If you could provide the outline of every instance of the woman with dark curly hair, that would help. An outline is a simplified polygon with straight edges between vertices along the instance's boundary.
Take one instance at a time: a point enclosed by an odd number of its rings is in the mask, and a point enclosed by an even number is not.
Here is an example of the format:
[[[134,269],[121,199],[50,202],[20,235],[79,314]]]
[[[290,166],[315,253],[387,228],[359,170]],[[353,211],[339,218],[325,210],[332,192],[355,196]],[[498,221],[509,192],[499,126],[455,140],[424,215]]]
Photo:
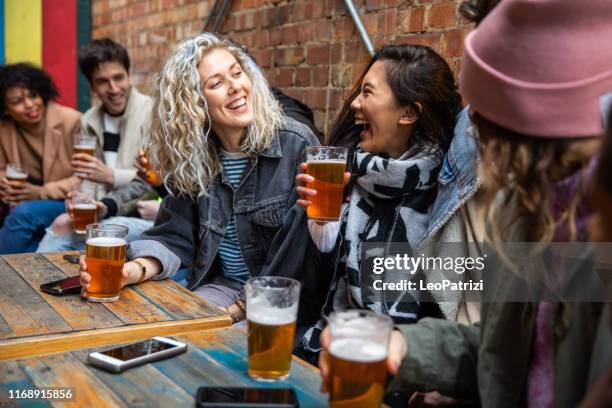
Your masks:
[[[14,206],[4,221],[4,225],[0,231],[0,254],[34,251],[47,226],[64,210],[63,200],[68,192],[79,184],[79,179],[73,175],[70,160],[72,155],[74,135],[80,131],[80,113],[72,109],[55,103],[58,92],[50,76],[42,70],[29,64],[21,63],[0,66],[0,200]],[[12,181],[7,178],[7,170],[18,168],[28,175],[26,182]],[[6,205],[3,211],[9,210]]]

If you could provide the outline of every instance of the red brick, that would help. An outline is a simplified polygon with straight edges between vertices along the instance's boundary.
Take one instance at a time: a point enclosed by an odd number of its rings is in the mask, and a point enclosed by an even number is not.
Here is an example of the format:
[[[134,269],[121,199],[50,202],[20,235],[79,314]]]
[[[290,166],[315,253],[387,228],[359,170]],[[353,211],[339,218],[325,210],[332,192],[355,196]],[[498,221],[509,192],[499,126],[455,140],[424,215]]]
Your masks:
[[[350,39],[355,33],[355,26],[353,22],[348,16],[339,20],[333,22],[334,28],[334,39],[337,40]]]
[[[293,78],[294,70],[289,68],[281,68],[277,70],[277,73],[275,78],[275,82],[276,86],[282,87],[286,87],[293,86]]]
[[[399,20],[399,13],[397,9],[388,9],[382,12],[381,11],[379,27],[382,29],[378,30],[384,35],[389,36],[396,34]]]
[[[313,86],[318,87],[323,87],[328,85],[329,77],[329,66],[317,66],[313,68]]]
[[[278,45],[282,43],[282,30],[279,28],[274,28],[269,31],[269,34],[270,32],[269,39],[270,45]]]
[[[406,35],[398,37],[393,43],[400,44],[405,43],[409,44],[413,44],[422,45],[428,46],[438,53],[441,54],[441,47],[440,43],[441,39],[441,33],[430,33],[432,34],[410,35]]]
[[[454,57],[459,57],[462,55],[465,32],[464,30],[454,30],[449,32],[445,32],[443,36],[444,45],[443,54],[445,58]]]
[[[456,23],[456,5],[454,1],[440,3],[432,5],[429,14],[429,23],[431,27],[436,28],[447,28],[454,27]]]
[[[282,28],[282,44],[285,45],[293,45],[298,43],[298,27],[300,26],[286,26]]]
[[[313,109],[326,109],[327,93],[327,88],[311,88],[305,90],[304,93],[305,99],[305,103]]]
[[[262,50],[253,50],[251,53],[255,59],[256,63],[261,67],[263,68],[267,68],[272,66],[272,56],[273,54],[271,49],[266,49]]]
[[[298,86],[303,87],[307,87],[311,86],[312,82],[311,77],[312,79],[312,74],[313,68],[299,68],[296,70],[295,85]]]
[[[412,33],[424,31],[425,8],[421,7],[419,8],[412,8],[406,12],[403,18],[402,23],[402,32]]]
[[[296,65],[300,64],[303,60],[303,50],[300,48],[286,48],[282,49],[275,49],[275,63],[279,66]]]
[[[342,44],[336,43],[338,44],[333,44],[331,47],[331,64],[339,64],[342,59]]]
[[[329,42],[330,38],[332,38],[332,24],[331,20],[324,19],[317,21],[314,25],[314,35],[313,39],[317,40],[321,40]],[[333,38],[336,39],[338,38]]]
[[[382,7],[384,3],[384,0],[366,0],[366,9],[369,11],[378,9]]]
[[[298,34],[298,43],[303,43],[314,40],[315,34],[315,24],[310,23],[308,24],[303,24],[299,25]]]
[[[325,64],[329,63],[330,55],[330,45],[322,45],[320,46],[309,46],[307,49],[307,53],[306,62],[309,64]]]

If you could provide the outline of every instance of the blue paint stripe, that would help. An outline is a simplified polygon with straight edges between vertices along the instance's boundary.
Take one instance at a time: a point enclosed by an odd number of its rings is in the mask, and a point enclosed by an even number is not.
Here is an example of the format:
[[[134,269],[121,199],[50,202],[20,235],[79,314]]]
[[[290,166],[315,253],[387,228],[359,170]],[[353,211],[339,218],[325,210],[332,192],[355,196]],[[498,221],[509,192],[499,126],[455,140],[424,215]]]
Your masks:
[[[4,64],[5,62],[5,7],[4,0],[0,0],[0,64]]]

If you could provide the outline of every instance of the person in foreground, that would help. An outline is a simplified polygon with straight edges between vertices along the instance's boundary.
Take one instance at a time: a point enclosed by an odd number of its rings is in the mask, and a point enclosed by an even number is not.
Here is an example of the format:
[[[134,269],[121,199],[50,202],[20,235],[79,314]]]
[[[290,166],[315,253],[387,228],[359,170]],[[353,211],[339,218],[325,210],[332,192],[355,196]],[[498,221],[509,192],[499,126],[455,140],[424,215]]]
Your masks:
[[[124,285],[139,283],[148,279],[164,279],[172,276],[182,265],[190,269],[187,287],[210,302],[226,308],[236,322],[244,318],[243,286],[248,277],[259,275],[271,242],[282,223],[285,214],[297,198],[294,183],[298,163],[306,146],[318,143],[309,127],[284,116],[259,67],[239,48],[213,34],[205,33],[180,43],[166,62],[160,75],[150,150],[156,157],[170,195],[163,201],[153,228],[145,232],[139,241],[132,242],[129,247],[123,280]],[[84,258],[81,263],[82,284],[86,291],[90,278]]]

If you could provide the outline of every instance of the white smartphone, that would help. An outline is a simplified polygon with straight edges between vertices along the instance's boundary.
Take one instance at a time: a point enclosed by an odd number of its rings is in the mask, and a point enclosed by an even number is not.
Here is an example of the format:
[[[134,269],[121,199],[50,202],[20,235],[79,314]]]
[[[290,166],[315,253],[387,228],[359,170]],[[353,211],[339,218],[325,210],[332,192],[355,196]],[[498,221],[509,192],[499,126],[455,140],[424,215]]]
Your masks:
[[[155,337],[139,342],[133,343],[93,352],[88,355],[88,362],[91,364],[112,372],[118,373],[130,368],[177,355],[187,351],[187,345],[183,343],[167,338],[161,337]]]

